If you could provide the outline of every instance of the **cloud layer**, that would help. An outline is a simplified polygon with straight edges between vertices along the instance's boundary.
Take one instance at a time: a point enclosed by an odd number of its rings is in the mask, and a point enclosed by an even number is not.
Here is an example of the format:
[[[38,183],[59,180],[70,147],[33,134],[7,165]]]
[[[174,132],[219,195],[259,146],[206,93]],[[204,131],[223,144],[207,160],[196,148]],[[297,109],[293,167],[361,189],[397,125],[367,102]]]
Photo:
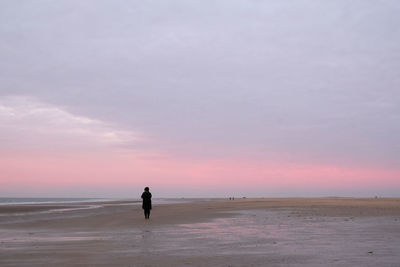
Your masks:
[[[39,152],[45,151],[50,149],[55,150],[65,149],[77,151],[91,149],[95,150],[123,146],[133,146],[135,142],[139,141],[138,134],[116,128],[102,121],[72,114],[59,107],[40,102],[34,98],[17,96],[0,97],[0,138],[2,142],[3,154],[7,148],[9,149],[30,150],[35,148]]]
[[[375,1],[371,0],[339,1],[306,0],[292,1],[196,1],[170,0],[165,2],[116,0],[60,1],[55,2],[46,0],[17,2],[6,0],[0,2],[0,143],[4,157],[9,158],[6,152],[54,150],[62,153],[87,150],[100,151],[93,159],[113,155],[114,151],[122,149],[136,160],[141,157],[150,160],[142,163],[152,175],[146,175],[145,169],[136,172],[156,181],[161,174],[150,171],[160,165],[160,158],[169,162],[181,162],[183,171],[197,164],[208,170],[210,162],[224,161],[221,180],[226,181],[232,174],[228,163],[245,162],[254,170],[232,179],[232,187],[265,172],[262,162],[270,164],[309,166],[310,170],[319,170],[331,165],[344,170],[374,169],[376,176],[392,177],[400,165],[400,123],[400,36],[400,3],[395,0]],[[174,170],[162,167],[165,177],[186,179]],[[301,179],[292,173],[292,180],[288,179],[287,190],[295,189]],[[376,179],[358,170],[359,183]],[[189,175],[194,184],[202,181],[201,176]],[[249,169],[239,164],[243,169],[232,168],[237,174]],[[261,179],[273,179],[273,172]],[[329,176],[332,183],[342,181]],[[214,172],[206,177],[218,177]],[[354,177],[343,172],[343,177]],[[138,185],[143,181],[136,177]],[[305,171],[304,176],[313,176]]]

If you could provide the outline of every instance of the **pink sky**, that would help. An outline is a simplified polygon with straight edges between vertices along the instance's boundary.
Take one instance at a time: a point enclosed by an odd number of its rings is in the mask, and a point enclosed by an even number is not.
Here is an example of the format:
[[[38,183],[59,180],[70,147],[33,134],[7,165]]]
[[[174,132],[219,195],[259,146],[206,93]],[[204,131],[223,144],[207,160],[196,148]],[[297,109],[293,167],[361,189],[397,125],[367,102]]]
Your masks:
[[[194,196],[224,196],[232,194],[238,196],[272,196],[347,195],[351,194],[358,195],[374,194],[378,196],[382,189],[388,190],[400,187],[400,169],[382,169],[371,167],[348,167],[319,164],[297,164],[293,163],[227,159],[209,160],[189,160],[172,158],[155,155],[139,156],[124,152],[109,153],[56,155],[52,154],[16,155],[3,158],[0,163],[0,172],[2,176],[0,182],[1,194],[5,196],[59,196],[83,196],[87,194],[91,196],[133,197],[141,191],[144,186],[150,186],[160,197],[165,196],[183,197]]]

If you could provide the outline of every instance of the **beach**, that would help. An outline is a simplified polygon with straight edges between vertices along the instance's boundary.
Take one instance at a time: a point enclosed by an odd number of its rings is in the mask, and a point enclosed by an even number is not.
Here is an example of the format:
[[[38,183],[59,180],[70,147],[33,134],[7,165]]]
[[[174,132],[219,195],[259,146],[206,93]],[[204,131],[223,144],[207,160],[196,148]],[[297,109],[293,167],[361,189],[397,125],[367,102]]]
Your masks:
[[[400,199],[394,198],[235,198],[235,200],[223,199],[178,199],[153,203],[150,220],[145,220],[140,202],[131,200],[70,203],[22,204],[0,205],[0,266],[219,266],[400,266]]]

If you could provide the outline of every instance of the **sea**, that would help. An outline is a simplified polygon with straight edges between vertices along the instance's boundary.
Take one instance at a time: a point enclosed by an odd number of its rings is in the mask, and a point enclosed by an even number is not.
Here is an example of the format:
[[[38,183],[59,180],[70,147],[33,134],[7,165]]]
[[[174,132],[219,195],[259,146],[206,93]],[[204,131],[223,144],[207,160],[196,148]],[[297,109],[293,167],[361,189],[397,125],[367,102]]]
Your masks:
[[[125,198],[51,198],[45,197],[47,198],[19,197],[0,197],[0,205],[24,204],[35,204],[68,203],[91,202],[113,201],[124,200],[129,200],[139,202],[142,200],[138,198],[127,199]],[[168,204],[179,203],[191,202],[195,201],[191,199],[175,198],[157,198],[153,199],[153,204]]]
[[[113,200],[115,199],[99,198],[46,198],[34,198],[30,197],[26,198],[20,197],[17,198],[13,197],[0,197],[0,205],[22,204],[33,204],[54,203],[67,203],[84,202],[88,201],[93,202]]]

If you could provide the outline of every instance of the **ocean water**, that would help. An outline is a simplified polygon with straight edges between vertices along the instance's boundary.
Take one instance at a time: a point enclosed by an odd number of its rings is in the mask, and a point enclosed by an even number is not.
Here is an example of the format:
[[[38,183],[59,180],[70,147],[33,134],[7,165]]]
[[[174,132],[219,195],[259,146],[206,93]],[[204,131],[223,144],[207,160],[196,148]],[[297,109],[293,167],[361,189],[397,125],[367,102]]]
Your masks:
[[[125,199],[121,198],[20,198],[14,198],[0,197],[0,205],[23,204],[35,204],[58,203],[68,203],[91,202],[111,201],[115,200],[124,200],[141,201],[140,198]],[[154,198],[153,201],[154,204],[168,204],[179,203],[192,202],[196,200],[188,199],[166,198]]]
[[[88,201],[101,201],[110,200],[112,199],[98,198],[15,198],[11,197],[11,198],[4,197],[0,197],[0,205],[15,204],[30,204],[51,203],[70,203]]]

